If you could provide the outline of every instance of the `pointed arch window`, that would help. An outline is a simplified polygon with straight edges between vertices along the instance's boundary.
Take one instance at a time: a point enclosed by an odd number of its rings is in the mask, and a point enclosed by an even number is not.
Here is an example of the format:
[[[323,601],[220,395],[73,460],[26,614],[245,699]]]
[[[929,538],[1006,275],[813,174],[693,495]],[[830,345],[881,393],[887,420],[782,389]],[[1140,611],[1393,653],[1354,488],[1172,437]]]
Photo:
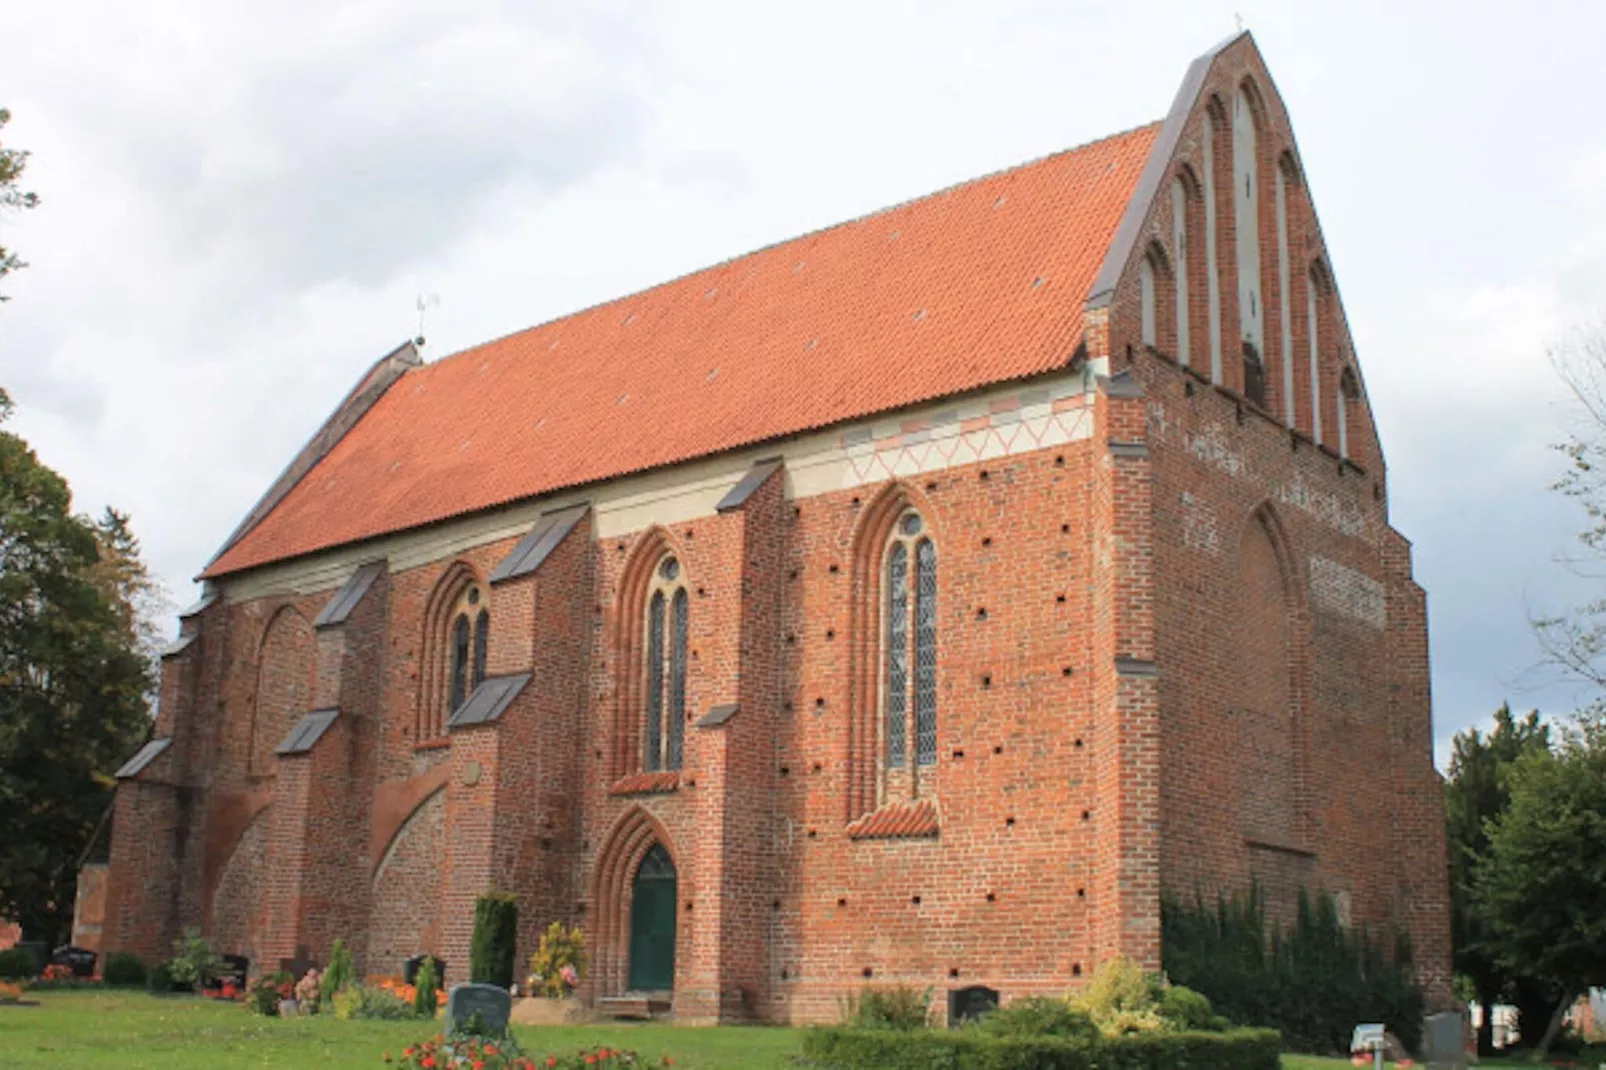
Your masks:
[[[881,660],[882,753],[887,771],[911,771],[936,763],[937,717],[937,680],[936,548],[918,511],[907,510],[899,517],[889,537],[884,558],[882,585],[884,613]]]
[[[668,554],[659,561],[646,596],[643,767],[648,772],[679,770],[683,764],[689,608],[689,600],[679,560]]]
[[[444,714],[447,718],[461,706],[485,678],[490,618],[488,609],[481,605],[482,597],[480,587],[470,583],[459,597],[451,617],[448,684]],[[444,723],[434,726],[437,736],[444,728]]]

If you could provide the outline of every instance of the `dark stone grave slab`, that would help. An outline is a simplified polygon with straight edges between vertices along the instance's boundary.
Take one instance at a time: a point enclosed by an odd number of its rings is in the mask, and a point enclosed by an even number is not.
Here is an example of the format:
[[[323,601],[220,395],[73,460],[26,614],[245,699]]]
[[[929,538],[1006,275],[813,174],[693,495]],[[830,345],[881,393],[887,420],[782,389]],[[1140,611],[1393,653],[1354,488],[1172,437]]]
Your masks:
[[[225,980],[231,980],[240,988],[244,988],[249,971],[250,961],[248,957],[240,955],[220,955],[222,965],[217,972],[217,979],[220,983]]]
[[[956,1027],[965,1023],[976,1020],[999,1006],[999,991],[985,986],[972,986],[966,988],[950,990],[948,994],[948,1019],[950,1027]]]
[[[95,952],[69,945],[65,945],[55,949],[51,957],[52,964],[68,966],[75,977],[88,978],[93,976],[95,963],[99,955]]]
[[[437,987],[446,988],[446,963],[437,957],[427,954],[419,954],[404,960],[403,977],[404,983],[408,985],[415,984],[418,972],[426,959],[433,959],[435,968]]]
[[[508,991],[496,985],[468,983],[454,986],[449,992],[446,1016],[448,1032],[457,1031],[477,1012],[485,1026],[485,1035],[502,1036],[506,1034],[511,1010],[511,997]]]

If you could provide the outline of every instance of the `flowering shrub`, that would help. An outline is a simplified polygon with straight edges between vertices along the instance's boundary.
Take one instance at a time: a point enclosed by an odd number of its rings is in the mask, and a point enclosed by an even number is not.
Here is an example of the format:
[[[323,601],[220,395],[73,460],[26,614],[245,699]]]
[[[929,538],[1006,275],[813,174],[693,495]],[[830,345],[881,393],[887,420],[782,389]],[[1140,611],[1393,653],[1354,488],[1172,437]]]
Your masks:
[[[335,1017],[342,1020],[361,1019],[398,1020],[414,1017],[413,1007],[390,990],[364,985],[351,985],[334,994],[333,1011]]]
[[[571,1053],[532,1057],[521,1053],[511,1041],[469,1036],[445,1037],[438,1035],[431,1040],[410,1047],[403,1052],[398,1065],[423,1070],[624,1070],[650,1066],[673,1067],[675,1062],[666,1054],[657,1064],[650,1064],[634,1051],[605,1047],[582,1049]],[[384,1061],[393,1062],[388,1053]]]
[[[434,1038],[411,1046],[403,1051],[399,1065],[422,1070],[537,1070],[537,1064],[522,1053],[511,1037],[489,1038],[466,1034],[447,1036],[437,1034]],[[385,1062],[393,1061],[387,1052]]]
[[[391,976],[368,976],[363,983],[370,987],[383,989],[392,993],[405,1002],[417,1008],[419,1004],[417,986],[406,984],[400,977]],[[446,1001],[446,992],[437,985],[434,989],[434,1007],[442,1006]],[[421,968],[420,979],[427,979]]]
[[[54,963],[47,966],[39,976],[27,984],[28,988],[37,990],[91,987],[98,987],[101,983],[98,978],[78,977],[68,965]]]
[[[280,972],[262,976],[250,985],[245,998],[246,1007],[251,1012],[266,1016],[277,1016],[280,1001],[293,998],[293,981],[288,973]]]
[[[226,978],[216,987],[207,987],[202,990],[202,996],[208,999],[234,1001],[244,998],[234,978]]]
[[[537,951],[530,957],[529,964],[531,975],[528,980],[531,993],[538,991],[549,998],[561,998],[578,986],[586,956],[584,933],[578,926],[566,930],[560,922],[553,922],[541,936]]]
[[[307,972],[294,986],[294,997],[302,1014],[317,1014],[320,997],[320,972],[315,968],[309,968]]]

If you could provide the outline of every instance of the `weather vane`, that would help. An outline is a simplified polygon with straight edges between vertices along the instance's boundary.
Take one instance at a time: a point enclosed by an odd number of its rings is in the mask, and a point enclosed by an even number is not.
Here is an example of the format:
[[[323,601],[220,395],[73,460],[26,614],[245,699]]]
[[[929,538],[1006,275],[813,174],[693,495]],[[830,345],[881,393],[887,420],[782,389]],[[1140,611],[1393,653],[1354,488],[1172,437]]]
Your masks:
[[[417,297],[415,302],[418,313],[418,323],[415,338],[415,346],[422,347],[425,343],[424,326],[427,309],[440,306],[440,298],[438,294],[424,294],[420,293]]]

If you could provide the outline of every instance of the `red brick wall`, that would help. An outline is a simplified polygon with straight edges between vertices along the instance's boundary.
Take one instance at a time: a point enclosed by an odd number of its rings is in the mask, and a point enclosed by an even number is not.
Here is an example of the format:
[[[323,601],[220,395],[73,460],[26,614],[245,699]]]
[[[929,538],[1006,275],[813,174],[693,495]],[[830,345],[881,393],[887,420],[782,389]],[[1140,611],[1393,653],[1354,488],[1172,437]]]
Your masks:
[[[602,540],[583,522],[534,574],[489,588],[484,580],[513,544],[511,538],[384,577],[345,624],[314,639],[307,625],[333,592],[221,605],[203,614],[198,652],[170,670],[162,717],[178,739],[170,788],[137,780],[119,792],[111,903],[130,946],[149,944],[202,911],[190,889],[237,880],[223,863],[252,801],[268,791],[268,959],[304,945],[317,958],[341,934],[384,973],[415,950],[437,951],[464,977],[474,897],[495,886],[520,894],[520,967],[550,920],[582,924],[593,944],[585,996],[615,995],[625,985],[631,878],[653,841],[663,842],[678,871],[676,1009],[686,1020],[832,1019],[840,997],[866,985],[997,986],[1007,996],[1064,990],[1111,953],[1159,965],[1159,894],[1263,884],[1284,916],[1301,885],[1349,895],[1354,921],[1410,929],[1426,979],[1441,986],[1448,966],[1441,801],[1431,763],[1425,608],[1404,541],[1389,528],[1382,461],[1363,401],[1350,422],[1352,464],[1311,442],[1304,278],[1323,249],[1303,180],[1289,190],[1296,431],[1282,427],[1280,312],[1272,170],[1292,142],[1286,116],[1247,41],[1220,55],[1174,161],[1199,166],[1199,114],[1253,77],[1258,96],[1268,410],[1242,399],[1228,125],[1216,145],[1224,382],[1219,388],[1172,363],[1165,299],[1156,353],[1139,348],[1134,259],[1109,306],[1086,316],[1087,356],[1127,370],[1086,400],[1092,435],[1069,445],[790,501],[783,470],[732,511]],[[913,789],[907,775],[885,776],[876,740],[879,566],[888,520],[907,505],[920,511],[938,548],[938,761],[917,776],[941,828],[934,838],[854,839],[848,825],[867,814],[886,819]],[[684,767],[677,776],[641,783],[640,628],[644,580],[665,552],[681,560],[690,600]],[[532,672],[531,682],[498,721],[439,734],[441,608],[470,580],[486,592],[492,615],[489,672]],[[1338,374],[1351,353],[1336,295],[1321,304],[1323,430],[1334,441]],[[342,719],[310,755],[269,761],[262,756],[313,703],[339,705]],[[1202,240],[1189,256],[1194,371],[1210,369]],[[1168,242],[1172,167],[1137,243]],[[739,711],[719,725],[694,722],[726,703]],[[213,927],[239,924],[214,906]]]

